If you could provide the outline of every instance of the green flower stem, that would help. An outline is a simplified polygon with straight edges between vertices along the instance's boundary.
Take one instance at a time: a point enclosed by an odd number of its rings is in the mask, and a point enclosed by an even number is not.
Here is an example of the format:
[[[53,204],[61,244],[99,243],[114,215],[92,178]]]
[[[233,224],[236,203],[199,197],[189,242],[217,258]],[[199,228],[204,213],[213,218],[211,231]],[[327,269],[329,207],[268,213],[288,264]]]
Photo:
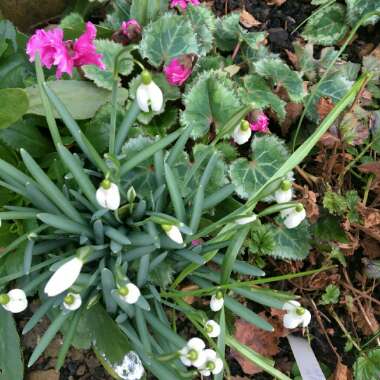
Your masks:
[[[329,266],[317,269],[303,272],[295,273],[272,277],[265,278],[249,281],[238,281],[227,284],[217,285],[213,287],[206,288],[190,291],[178,291],[162,292],[159,294],[163,297],[182,298],[186,296],[194,296],[211,295],[221,289],[226,289],[230,290],[235,288],[250,287],[261,284],[266,284],[268,283],[289,280],[296,278],[308,276],[335,268],[336,268],[336,265]]]
[[[117,104],[118,82],[118,75],[116,71],[113,81],[112,90],[112,101],[111,122],[110,126],[109,145],[109,154],[114,156],[115,152],[115,145],[116,133],[117,111]]]
[[[41,99],[45,110],[46,118],[51,136],[56,147],[60,142],[62,145],[62,142],[53,112],[50,102],[44,90],[43,85],[45,81],[43,70],[41,64],[40,58],[37,52],[35,59],[35,67],[37,79],[38,86]]]

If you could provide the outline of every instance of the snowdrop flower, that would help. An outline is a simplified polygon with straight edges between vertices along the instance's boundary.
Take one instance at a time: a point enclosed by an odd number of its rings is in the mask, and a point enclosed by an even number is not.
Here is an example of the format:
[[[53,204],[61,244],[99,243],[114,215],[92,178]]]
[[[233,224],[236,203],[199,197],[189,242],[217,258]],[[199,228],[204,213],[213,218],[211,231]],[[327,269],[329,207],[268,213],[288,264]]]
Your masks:
[[[186,58],[181,59],[177,58],[173,58],[168,65],[164,67],[164,73],[169,84],[173,86],[181,86],[188,79],[192,72],[191,64],[192,63],[188,64]]]
[[[118,376],[122,379],[129,380],[138,380],[142,378],[144,374],[144,368],[142,364],[141,360],[137,353],[133,351],[129,351],[125,356],[121,364],[117,365],[113,368]]]
[[[150,107],[154,112],[159,112],[163,105],[163,94],[161,90],[155,83],[152,79],[151,75],[148,71],[144,70],[141,75],[142,82],[137,89],[136,96],[137,102],[140,108],[144,112],[149,112]]]
[[[278,190],[276,191],[274,196],[277,203],[281,204],[282,203],[290,202],[292,199],[293,194],[292,189],[292,183],[288,180],[283,180]]]
[[[64,308],[70,311],[74,311],[80,308],[82,304],[82,299],[80,294],[74,293],[68,293],[64,298],[63,304]]]
[[[199,338],[191,338],[187,343],[185,347],[184,347],[179,351],[180,357],[181,362],[186,366],[194,366],[198,368],[204,365],[205,361],[204,348],[205,350],[205,343]]]
[[[212,295],[210,303],[210,309],[215,312],[221,310],[224,304],[224,300],[222,291],[216,291],[218,292],[214,295]]]
[[[183,240],[182,235],[178,227],[173,225],[165,224],[162,225],[162,228],[169,238],[178,244],[183,244]]]
[[[120,296],[126,303],[131,304],[135,304],[138,300],[141,294],[140,290],[136,285],[132,283],[128,283],[127,285],[118,289],[118,292]]]
[[[302,327],[307,327],[311,320],[311,313],[306,309],[301,306],[299,302],[292,300],[294,301],[289,301],[284,304],[282,309],[287,311],[283,318],[283,324],[285,328],[292,329],[302,325]]]
[[[251,223],[257,220],[257,215],[255,214],[250,215],[252,216],[244,217],[240,218],[235,221],[236,224],[243,225]]]
[[[281,215],[285,218],[284,221],[284,225],[289,229],[291,229],[297,227],[306,217],[306,213],[304,208],[302,204],[300,204],[295,207],[294,207],[281,211]]]
[[[250,127],[249,122],[245,120],[242,120],[240,124],[235,129],[233,133],[233,138],[235,142],[239,145],[245,144],[250,138],[252,133]]]
[[[19,313],[23,311],[27,308],[28,304],[28,302],[25,293],[22,289],[14,289],[7,292],[9,293],[4,294],[0,294],[0,305],[6,310],[12,313]]]
[[[96,192],[96,197],[97,201],[101,207],[111,210],[117,210],[120,205],[120,194],[118,186],[107,179],[104,179]]]
[[[44,291],[49,297],[53,297],[58,295],[62,293],[68,289],[74,284],[78,277],[82,269],[84,262],[80,257],[74,257],[65,263],[60,267],[56,271],[49,280],[46,285]]]
[[[220,325],[215,321],[213,320],[208,320],[205,325],[205,330],[208,336],[212,338],[215,338],[219,336],[221,331]]]
[[[214,350],[210,349],[205,349],[204,352],[205,363],[204,364],[200,369],[200,371],[201,375],[206,376],[210,376],[211,374],[216,375],[220,373],[223,369],[223,361],[218,357],[216,352]]]

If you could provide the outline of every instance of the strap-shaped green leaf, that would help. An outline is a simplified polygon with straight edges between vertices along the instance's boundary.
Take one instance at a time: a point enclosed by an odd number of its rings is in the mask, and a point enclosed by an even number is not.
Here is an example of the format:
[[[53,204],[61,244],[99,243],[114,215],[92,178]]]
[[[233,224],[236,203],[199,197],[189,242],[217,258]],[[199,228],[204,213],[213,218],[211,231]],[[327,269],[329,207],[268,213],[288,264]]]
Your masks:
[[[71,202],[67,199],[54,183],[44,172],[29,154],[29,153],[22,149],[20,152],[23,160],[27,168],[32,175],[38,183],[46,195],[46,196],[50,198],[62,212],[74,221],[78,222],[82,222],[83,218],[73,206]]]

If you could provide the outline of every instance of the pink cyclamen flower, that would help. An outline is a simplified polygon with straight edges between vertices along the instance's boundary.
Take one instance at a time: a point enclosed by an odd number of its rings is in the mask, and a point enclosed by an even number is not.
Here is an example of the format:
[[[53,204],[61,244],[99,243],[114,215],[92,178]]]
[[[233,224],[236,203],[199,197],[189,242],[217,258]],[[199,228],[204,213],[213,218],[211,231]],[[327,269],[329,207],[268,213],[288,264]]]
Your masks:
[[[187,8],[188,4],[191,4],[195,6],[198,5],[200,5],[200,1],[198,0],[171,0],[170,7],[172,8],[178,6],[183,10],[184,10]]]
[[[192,72],[192,68],[190,67],[184,63],[182,63],[180,59],[176,58],[175,58],[170,61],[170,62],[163,70],[167,80],[170,85],[175,86],[180,86],[188,79]]]
[[[268,133],[269,131],[268,124],[269,126],[269,118],[263,113],[261,113],[256,119],[255,121],[250,123],[250,126],[251,130],[255,132]]]
[[[142,27],[137,20],[133,19],[130,19],[130,20],[122,22],[121,29],[122,39],[124,43],[125,44],[138,42],[141,38],[142,31]]]
[[[102,54],[97,53],[94,43],[96,36],[97,31],[95,26],[90,22],[86,22],[86,30],[75,42],[74,40],[73,49],[74,53],[73,58],[75,68],[76,67],[80,67],[84,65],[95,65],[104,71],[105,65],[102,61]]]
[[[36,53],[39,53],[42,65],[50,69],[53,65],[57,66],[57,71],[56,75],[59,79],[64,71],[70,75],[71,75],[73,68],[73,62],[69,54],[69,52],[63,39],[63,30],[59,28],[56,28],[46,31],[42,29],[37,30],[33,36],[28,40],[26,52],[29,56],[30,63],[35,60]]]
[[[41,60],[41,64],[49,69],[53,66],[57,66],[56,76],[59,80],[64,72],[72,76],[73,67],[79,67],[85,65],[96,65],[102,69],[105,69],[101,54],[96,53],[96,48],[93,42],[96,36],[96,28],[90,21],[86,25],[86,31],[74,42],[70,40],[64,42],[63,35],[64,31],[60,28],[56,28],[46,31],[42,29],[37,30],[33,36],[28,40],[26,52],[29,56],[30,63],[34,61],[37,53],[39,53]]]

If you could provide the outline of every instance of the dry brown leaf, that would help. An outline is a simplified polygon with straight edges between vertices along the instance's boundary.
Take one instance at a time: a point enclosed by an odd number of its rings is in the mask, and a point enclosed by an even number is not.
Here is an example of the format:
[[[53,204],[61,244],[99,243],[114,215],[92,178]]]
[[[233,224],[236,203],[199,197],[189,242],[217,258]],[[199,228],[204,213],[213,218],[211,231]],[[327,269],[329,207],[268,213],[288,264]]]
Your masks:
[[[327,116],[334,107],[334,104],[331,98],[329,97],[321,97],[318,102],[317,107],[317,112],[321,121]]]
[[[296,69],[299,69],[299,60],[297,55],[291,51],[287,49],[285,49],[285,51],[287,55],[289,60]]]
[[[332,148],[336,145],[340,145],[340,140],[337,136],[330,132],[327,132],[323,134],[319,141],[319,143],[328,148]]]
[[[319,207],[317,203],[317,199],[318,195],[314,192],[307,189],[304,189],[303,194],[303,198],[301,201],[305,207],[308,219],[311,223],[315,223],[319,218],[320,213],[319,212]]]
[[[269,5],[281,6],[283,4],[288,0],[266,0],[266,3]]]
[[[264,312],[258,313],[259,316],[270,323],[274,328],[274,332],[265,331],[252,324],[247,322],[242,319],[237,319],[235,322],[235,338],[241,343],[249,347],[256,352],[264,356],[269,357],[276,355],[279,351],[279,338],[288,335],[288,330],[283,327],[282,318],[284,313],[282,310],[272,309],[271,312],[271,317],[267,317]],[[258,367],[238,352],[232,351],[231,354],[239,363],[244,373],[250,375],[256,374],[262,372],[262,369]]]
[[[199,288],[199,286],[194,284],[189,284],[191,285],[187,285],[181,288],[181,291],[189,291],[198,290]],[[184,302],[185,302],[190,305],[194,303],[195,299],[195,296],[192,296],[191,295],[183,297]]]
[[[380,243],[376,240],[368,236],[366,236],[362,239],[361,239],[360,243],[366,256],[371,259],[376,259],[380,257]]]
[[[248,28],[257,27],[261,25],[262,23],[259,21],[255,19],[255,17],[245,10],[242,10],[240,14],[240,22],[244,27]]]
[[[58,372],[54,370],[42,371],[34,371],[29,374],[26,379],[29,380],[59,380],[59,372]]]
[[[348,367],[343,364],[340,362],[338,362],[334,373],[330,378],[329,380],[351,380],[352,378],[351,372]]]
[[[364,335],[368,336],[372,335],[378,331],[380,327],[375,315],[374,312],[373,308],[369,305],[363,305],[365,316],[363,314],[362,310],[359,308],[357,308],[355,313],[354,314],[354,319],[356,323],[356,325],[361,331]]]

